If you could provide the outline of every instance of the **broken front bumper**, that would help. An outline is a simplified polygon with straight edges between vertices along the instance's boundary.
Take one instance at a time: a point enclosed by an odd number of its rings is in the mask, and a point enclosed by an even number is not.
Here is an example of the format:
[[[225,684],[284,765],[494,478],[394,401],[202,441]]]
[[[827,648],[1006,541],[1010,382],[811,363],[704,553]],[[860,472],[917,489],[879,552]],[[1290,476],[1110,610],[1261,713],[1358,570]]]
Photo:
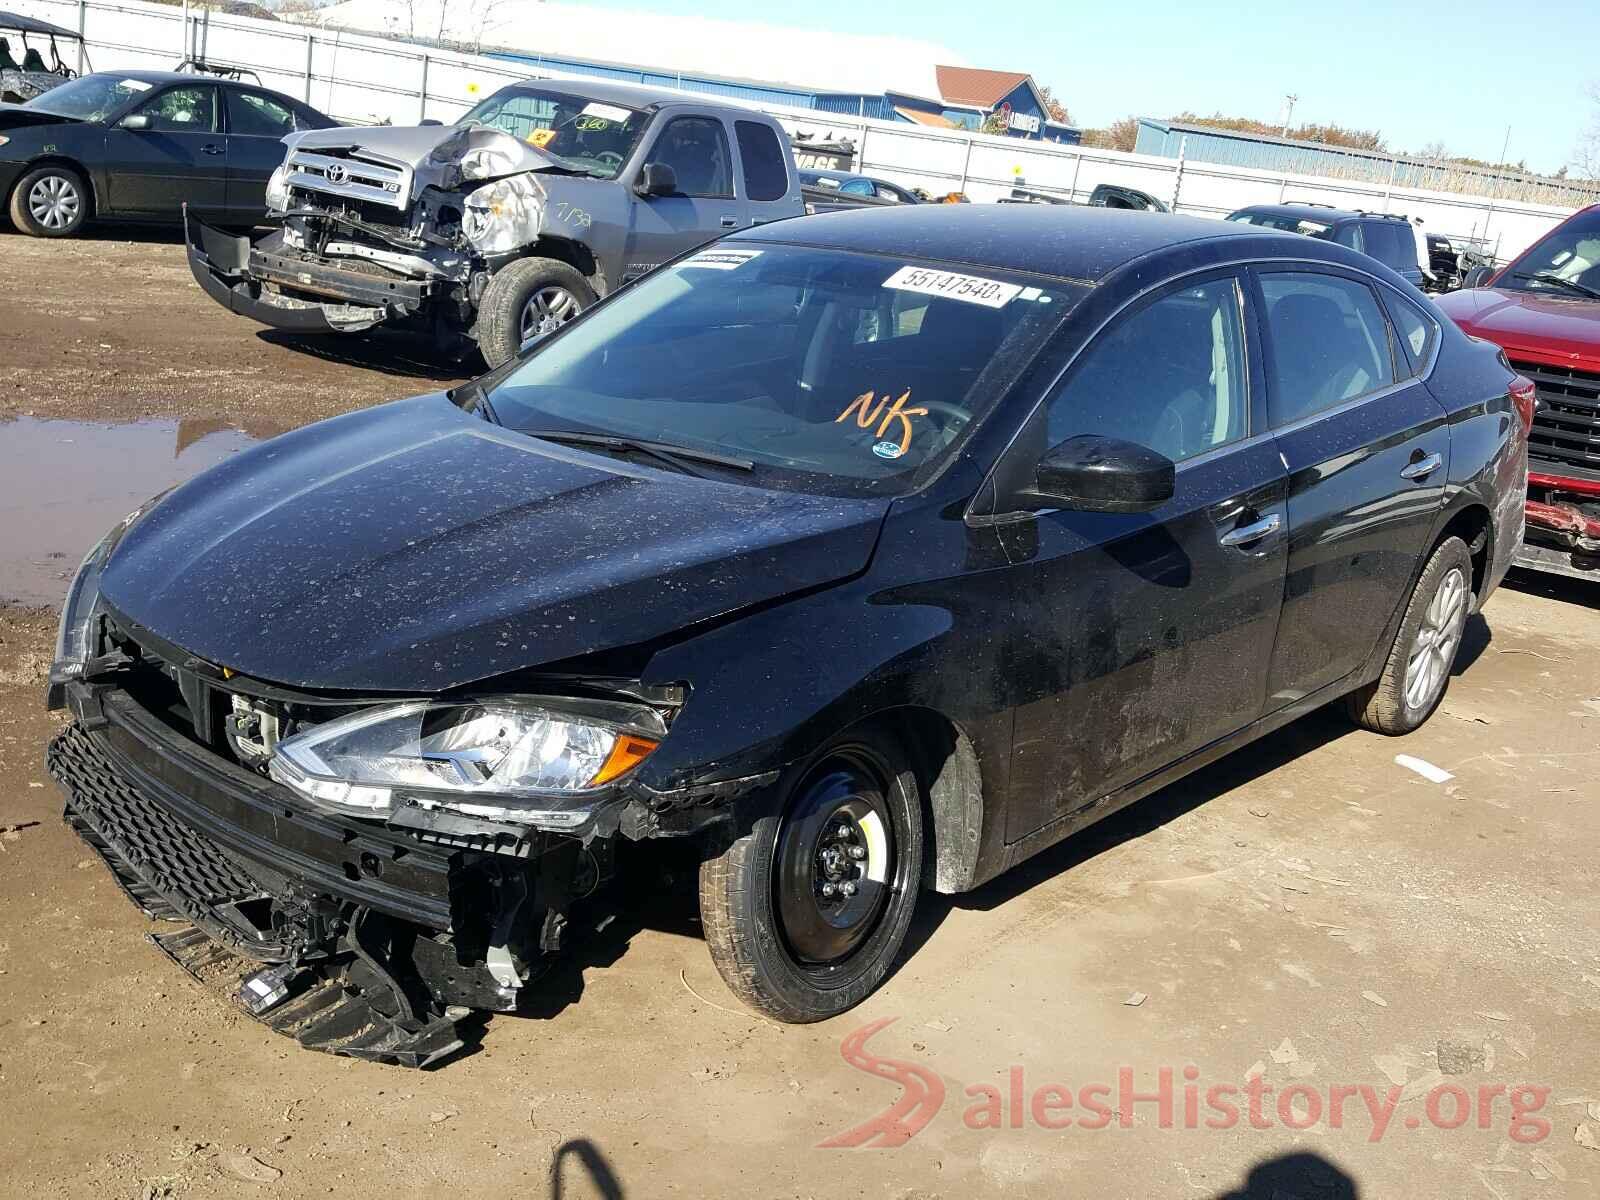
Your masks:
[[[1526,501],[1526,533],[1515,560],[1517,565],[1587,580],[1600,580],[1600,521],[1570,503],[1543,501],[1531,498]]]
[[[487,962],[495,943],[513,945],[527,981],[541,949],[557,948],[550,923],[565,923],[556,895],[567,895],[576,848],[570,841],[537,837],[489,852],[444,833],[410,833],[308,809],[273,784],[185,738],[118,688],[78,682],[66,694],[76,720],[53,739],[47,767],[66,795],[65,819],[101,857],[123,890],[147,916],[181,923],[181,929],[151,939],[197,978],[232,993],[246,1011],[311,1048],[402,1065],[426,1066],[451,1056],[465,1045],[459,1026],[472,1010],[514,1010],[521,991],[496,979]],[[253,1003],[247,984],[266,970],[284,992],[270,1004]]]
[[[281,230],[254,239],[225,233],[201,222],[184,207],[184,219],[188,258],[193,277],[212,298],[231,311],[276,328],[303,333],[358,332],[418,314],[430,299],[433,286],[430,282],[392,278],[306,260],[281,247]]]

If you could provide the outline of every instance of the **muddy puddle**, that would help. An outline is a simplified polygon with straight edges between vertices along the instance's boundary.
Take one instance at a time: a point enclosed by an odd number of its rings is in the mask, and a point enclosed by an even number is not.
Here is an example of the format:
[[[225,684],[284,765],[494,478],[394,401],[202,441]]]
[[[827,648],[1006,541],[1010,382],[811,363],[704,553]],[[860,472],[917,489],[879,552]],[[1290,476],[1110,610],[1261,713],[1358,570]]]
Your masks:
[[[151,496],[194,475],[246,447],[283,431],[278,425],[251,421],[239,429],[224,422],[198,419],[143,421],[118,425],[22,418],[0,422],[0,603],[55,605],[62,601],[71,573],[87,549],[114,523]]]

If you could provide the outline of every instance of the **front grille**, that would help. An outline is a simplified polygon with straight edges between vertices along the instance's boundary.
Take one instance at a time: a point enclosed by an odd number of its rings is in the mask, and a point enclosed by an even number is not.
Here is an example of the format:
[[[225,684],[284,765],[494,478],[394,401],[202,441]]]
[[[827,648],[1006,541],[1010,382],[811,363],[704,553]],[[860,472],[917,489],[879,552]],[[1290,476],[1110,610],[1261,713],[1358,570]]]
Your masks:
[[[1600,373],[1566,367],[1512,360],[1511,366],[1533,382],[1540,402],[1530,435],[1529,454],[1531,459],[1549,464],[1556,469],[1575,468],[1586,478],[1600,472]]]
[[[285,182],[291,187],[404,210],[409,205],[410,167],[381,164],[368,159],[296,150],[289,155]]]
[[[263,887],[215,843],[196,831],[130,784],[95,739],[76,724],[71,724],[52,741],[47,752],[47,769],[69,794],[68,808],[74,825],[87,825],[95,835],[87,839],[112,865],[118,876],[128,873],[166,900],[179,914],[236,948],[259,950],[221,922],[216,909],[263,896]],[[125,890],[140,892],[129,879],[122,879]]]

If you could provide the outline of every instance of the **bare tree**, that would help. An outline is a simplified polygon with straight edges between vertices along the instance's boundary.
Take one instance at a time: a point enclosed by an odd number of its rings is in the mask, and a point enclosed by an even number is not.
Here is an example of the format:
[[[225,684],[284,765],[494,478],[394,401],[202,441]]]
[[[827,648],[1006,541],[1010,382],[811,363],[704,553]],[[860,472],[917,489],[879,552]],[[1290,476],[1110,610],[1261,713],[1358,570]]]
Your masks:
[[[1600,81],[1589,84],[1586,93],[1592,105],[1589,123],[1579,139],[1572,156],[1571,167],[1577,176],[1590,180],[1600,179]]]

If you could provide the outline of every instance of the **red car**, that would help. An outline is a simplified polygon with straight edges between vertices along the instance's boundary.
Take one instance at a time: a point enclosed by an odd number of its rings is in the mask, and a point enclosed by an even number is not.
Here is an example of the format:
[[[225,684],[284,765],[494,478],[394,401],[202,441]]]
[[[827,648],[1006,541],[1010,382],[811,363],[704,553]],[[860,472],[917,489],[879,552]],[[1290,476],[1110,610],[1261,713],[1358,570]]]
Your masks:
[[[1600,204],[1577,212],[1481,286],[1436,297],[1437,305],[1468,333],[1501,345],[1512,367],[1534,383],[1539,401],[1531,432],[1525,542],[1516,560],[1521,564],[1580,578],[1600,580]]]

